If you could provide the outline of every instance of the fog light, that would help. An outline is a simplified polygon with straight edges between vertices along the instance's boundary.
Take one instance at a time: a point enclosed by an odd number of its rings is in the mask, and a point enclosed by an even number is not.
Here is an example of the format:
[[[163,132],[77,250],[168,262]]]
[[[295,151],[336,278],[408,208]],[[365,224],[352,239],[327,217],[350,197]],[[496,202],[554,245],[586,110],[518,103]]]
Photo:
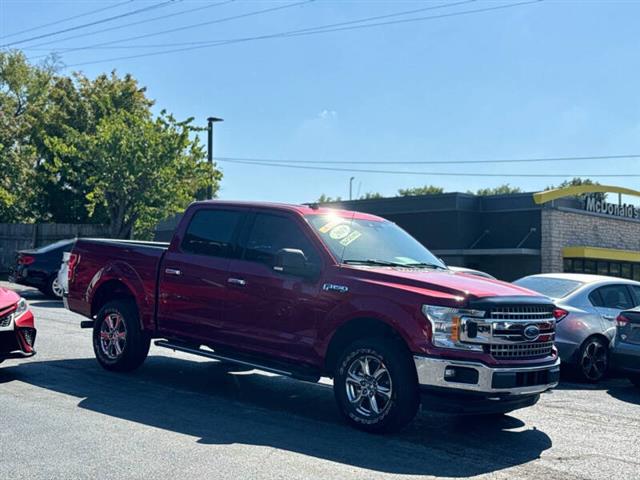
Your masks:
[[[445,378],[448,378],[455,377],[456,373],[456,370],[453,368],[445,368],[444,375]]]

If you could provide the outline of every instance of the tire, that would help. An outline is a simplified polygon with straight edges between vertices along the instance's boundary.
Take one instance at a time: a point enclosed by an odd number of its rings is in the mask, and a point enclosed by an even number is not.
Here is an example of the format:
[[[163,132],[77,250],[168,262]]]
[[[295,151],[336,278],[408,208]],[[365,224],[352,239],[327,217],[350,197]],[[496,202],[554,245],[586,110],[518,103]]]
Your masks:
[[[93,346],[95,355],[98,362],[104,369],[117,372],[130,372],[140,367],[147,357],[150,346],[150,337],[141,330],[137,308],[132,301],[122,300],[116,300],[108,303],[101,308],[94,323],[93,334]]]
[[[579,380],[588,383],[596,383],[603,379],[607,373],[609,368],[609,350],[608,345],[601,337],[590,337],[582,344],[578,353],[576,369],[576,374]]]
[[[45,287],[42,291],[48,297],[60,300],[63,298],[63,293],[62,286],[60,286],[57,280],[57,273],[51,277],[48,281]]]
[[[334,377],[334,394],[340,411],[349,424],[359,429],[373,433],[383,433],[399,431],[415,417],[419,404],[419,395],[416,371],[409,352],[398,342],[380,338],[371,338],[357,341],[346,348],[339,359]],[[358,383],[357,378],[362,378]]]

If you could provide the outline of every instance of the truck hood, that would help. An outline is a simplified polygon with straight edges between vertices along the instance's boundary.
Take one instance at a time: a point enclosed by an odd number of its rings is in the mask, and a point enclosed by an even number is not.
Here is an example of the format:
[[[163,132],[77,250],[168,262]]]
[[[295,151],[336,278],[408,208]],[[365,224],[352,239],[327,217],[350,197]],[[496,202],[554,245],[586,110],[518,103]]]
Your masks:
[[[506,282],[486,278],[466,273],[440,270],[398,268],[392,267],[370,267],[348,266],[361,271],[362,280],[366,280],[384,283],[386,286],[414,290],[420,290],[440,292],[454,296],[481,298],[492,297],[519,296],[543,297],[538,293]]]

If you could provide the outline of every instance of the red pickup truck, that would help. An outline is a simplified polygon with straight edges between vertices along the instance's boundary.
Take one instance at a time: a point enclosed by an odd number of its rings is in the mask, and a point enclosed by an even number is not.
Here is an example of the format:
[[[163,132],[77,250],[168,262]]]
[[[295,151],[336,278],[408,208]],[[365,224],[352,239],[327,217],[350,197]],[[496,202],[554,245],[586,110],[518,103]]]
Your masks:
[[[70,259],[68,308],[89,318],[81,326],[93,329],[93,346],[98,362],[109,371],[130,371],[140,366],[148,354],[151,338],[158,346],[252,367],[315,383],[322,376],[332,377],[337,404],[347,421],[361,429],[377,432],[397,430],[411,421],[420,405],[442,411],[499,414],[535,404],[541,393],[556,386],[559,376],[559,360],[554,345],[555,317],[561,314],[547,298],[507,283],[451,271],[427,249],[394,223],[373,215],[306,206],[210,201],[194,203],[188,208],[170,244],[96,239],[78,239]]]

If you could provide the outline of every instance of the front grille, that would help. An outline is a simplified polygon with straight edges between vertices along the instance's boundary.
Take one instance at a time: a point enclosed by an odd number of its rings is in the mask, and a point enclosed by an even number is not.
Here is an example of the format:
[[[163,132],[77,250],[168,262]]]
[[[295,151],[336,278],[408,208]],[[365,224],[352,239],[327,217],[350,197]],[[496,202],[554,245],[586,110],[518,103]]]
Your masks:
[[[513,321],[522,320],[553,320],[553,305],[517,305],[515,306],[503,306],[495,307],[490,310],[490,318],[493,320],[509,320]]]
[[[538,342],[536,343],[504,344],[496,344],[490,345],[490,352],[493,357],[499,359],[522,359],[549,356],[552,352],[554,342]]]
[[[10,314],[0,317],[0,328],[4,328],[8,327],[11,323],[13,315],[14,314]]]

